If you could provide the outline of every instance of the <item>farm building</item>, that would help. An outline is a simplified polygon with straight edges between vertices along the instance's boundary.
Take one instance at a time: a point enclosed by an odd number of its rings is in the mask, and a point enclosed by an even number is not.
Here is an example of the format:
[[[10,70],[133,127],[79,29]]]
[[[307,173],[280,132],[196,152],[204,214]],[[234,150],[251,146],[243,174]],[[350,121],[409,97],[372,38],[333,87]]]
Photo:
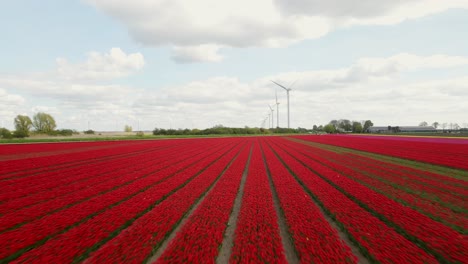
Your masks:
[[[401,132],[435,132],[437,131],[434,127],[430,126],[375,126],[368,128],[368,132],[373,133],[382,133]]]

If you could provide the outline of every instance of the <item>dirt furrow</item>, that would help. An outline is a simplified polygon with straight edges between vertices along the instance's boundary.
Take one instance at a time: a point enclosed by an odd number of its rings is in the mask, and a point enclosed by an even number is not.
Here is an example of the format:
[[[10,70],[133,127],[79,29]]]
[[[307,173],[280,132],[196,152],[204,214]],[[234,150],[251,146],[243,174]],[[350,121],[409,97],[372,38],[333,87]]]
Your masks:
[[[220,264],[228,263],[232,252],[232,250],[236,227],[237,227],[237,222],[241,206],[244,190],[244,188],[247,177],[253,148],[250,145],[250,151],[249,155],[242,177],[240,184],[239,190],[233,206],[232,212],[228,221],[228,225],[225,231],[224,238],[215,263]]]

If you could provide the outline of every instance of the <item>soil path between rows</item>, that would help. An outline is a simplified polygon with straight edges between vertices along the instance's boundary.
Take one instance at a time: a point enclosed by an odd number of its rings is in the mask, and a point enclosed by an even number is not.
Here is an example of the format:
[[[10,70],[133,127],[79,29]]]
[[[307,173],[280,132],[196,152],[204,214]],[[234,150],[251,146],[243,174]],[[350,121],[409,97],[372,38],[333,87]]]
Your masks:
[[[163,241],[161,245],[157,250],[145,263],[150,264],[156,262],[161,256],[175,238],[179,232],[185,224],[193,214],[194,212],[204,200],[205,198],[211,191],[216,185],[223,175],[229,168],[232,164],[238,157],[242,151],[241,149],[234,158],[230,161],[228,165],[216,181],[212,185],[198,200],[193,206],[183,217],[180,222],[167,238]],[[250,161],[250,155],[249,158]]]
[[[368,259],[364,256],[356,245],[349,239],[348,235],[344,233],[333,219],[327,215],[323,209],[311,196],[310,198],[315,205],[319,210],[320,213],[330,225],[337,233],[340,239],[350,248],[352,253],[356,256],[359,264],[368,264],[370,263]],[[274,187],[272,186],[272,187],[274,191]],[[279,200],[278,199],[278,204],[279,204]],[[277,196],[275,195],[277,200]],[[293,177],[292,175],[289,176]]]
[[[242,176],[239,188],[238,193],[234,202],[233,208],[229,219],[227,225],[228,225],[225,231],[224,237],[216,262],[217,264],[221,264],[228,263],[231,255],[234,243],[235,231],[237,228],[237,223],[242,203],[242,200],[244,192],[244,188],[248,173],[250,164],[251,157],[253,149],[253,145],[250,145],[250,151],[249,156]]]

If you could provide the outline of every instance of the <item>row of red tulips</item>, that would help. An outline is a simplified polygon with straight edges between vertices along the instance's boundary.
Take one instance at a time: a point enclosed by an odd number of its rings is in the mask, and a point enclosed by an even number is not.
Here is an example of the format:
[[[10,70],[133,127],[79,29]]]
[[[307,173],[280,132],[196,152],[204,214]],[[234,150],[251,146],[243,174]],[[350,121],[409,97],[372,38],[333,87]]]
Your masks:
[[[134,175],[145,175],[149,173],[154,173],[167,167],[177,165],[178,163],[196,155],[193,151],[201,153],[197,149],[181,153],[181,148],[176,148],[156,156],[153,152],[141,158],[140,162],[130,159],[133,163],[122,162],[124,168],[118,164],[107,164],[109,173],[104,175],[94,174],[95,170],[90,173],[92,182],[88,181],[77,184],[67,185],[52,190],[41,192],[36,195],[32,195],[4,203],[0,205],[0,211],[5,212],[5,209],[11,209],[0,216],[0,232],[8,229],[14,226],[28,222],[58,210],[69,207],[104,194],[113,190],[117,189],[141,179]],[[118,165],[113,167],[110,165]]]
[[[186,224],[181,228],[170,244],[158,260],[158,263],[215,263],[218,256],[224,233],[227,227],[229,218],[233,208],[234,202],[238,193],[242,177],[247,163],[251,148],[251,142],[243,149],[237,158],[216,184],[212,190],[208,193],[203,201],[194,212],[187,220]]]
[[[313,169],[323,173],[321,166],[317,164],[312,164],[301,154],[285,144],[278,145],[279,142],[272,142],[273,148],[296,176],[315,198],[342,227],[344,232],[347,232],[366,256],[371,259],[383,263],[437,263],[436,259],[432,256],[424,251],[376,217],[360,206],[303,164],[300,161],[307,163]],[[338,174],[327,170],[327,176],[331,178],[345,178]],[[398,254],[394,254],[397,250]]]
[[[113,172],[128,168],[132,166],[154,161],[163,157],[167,154],[175,153],[186,148],[185,144],[184,146],[177,146],[162,149],[152,148],[144,152],[138,152],[131,156],[117,157],[102,161],[89,164],[81,164],[68,168],[39,173],[30,177],[12,180],[12,183],[8,185],[5,181],[2,182],[5,192],[0,195],[3,202],[20,198],[24,200],[31,200],[35,202],[42,201],[34,195],[40,195],[52,191],[57,191],[64,187],[79,184],[75,189],[80,189],[83,184],[91,185],[96,181],[105,181],[104,177],[110,172]],[[77,155],[75,159],[79,160],[82,155]],[[200,145],[194,145],[194,150]],[[0,205],[0,213],[4,213],[3,212]],[[10,192],[5,191],[10,188]]]
[[[422,169],[417,169],[393,163],[385,162],[377,159],[351,153],[341,153],[339,154],[316,147],[310,146],[310,149],[314,151],[318,155],[324,155],[328,158],[339,158],[340,162],[347,161],[347,163],[352,163],[364,165],[365,167],[370,169],[372,168],[390,173],[387,178],[392,176],[392,173],[396,173],[399,175],[394,175],[390,180],[405,184],[415,184],[429,188],[433,188],[437,193],[442,192],[460,197],[468,195],[468,191],[466,188],[466,181],[452,177],[429,172]]]
[[[390,171],[398,171],[406,176],[404,177],[411,181],[427,185],[434,186],[440,189],[449,193],[453,192],[459,194],[468,195],[468,191],[466,188],[466,181],[452,177],[440,174],[433,173],[422,169],[418,169],[405,166],[393,163],[384,162],[374,158],[370,158],[355,154],[351,153],[344,154],[349,158],[354,160],[358,160],[371,166],[377,166],[385,168]]]
[[[356,182],[317,162],[305,154],[289,148],[293,151],[296,158],[321,175],[325,179],[357,202],[362,206],[380,216],[381,219],[385,219],[387,223],[392,225],[402,233],[411,239],[420,244],[440,259],[452,262],[462,262],[466,260],[466,254],[464,249],[468,248],[468,241],[460,234],[448,227],[440,223],[434,221],[428,217],[414,210],[388,198]]]
[[[433,164],[437,164],[462,169],[468,169],[468,144],[458,144],[439,142],[436,139],[430,142],[406,141],[402,141],[377,137],[371,138],[365,138],[354,136],[338,135],[332,136],[297,136],[296,138],[314,142],[349,148],[375,153],[424,162]]]
[[[356,159],[357,163],[353,164],[350,162],[354,161],[348,157],[342,157],[340,162],[346,161],[347,164],[352,164],[352,166],[358,167],[372,174],[375,174],[391,184],[403,187],[412,191],[412,193],[419,194],[429,194],[425,197],[430,198],[433,196],[435,202],[441,201],[440,202],[463,207],[462,206],[465,204],[462,198],[468,196],[468,192],[462,187],[452,187],[444,188],[444,186],[439,187],[425,183],[408,179],[408,175],[405,173],[398,170],[387,169],[386,167],[363,163],[358,158]]]
[[[0,150],[0,156],[5,155],[14,155],[30,153],[50,152],[61,152],[65,150],[73,150],[79,148],[88,148],[104,146],[104,147],[109,146],[109,143],[105,141],[96,141],[92,142],[71,142],[51,143],[29,144],[4,144]],[[122,144],[128,144],[130,141],[117,141],[112,145],[116,146]]]
[[[107,146],[103,146],[101,149],[97,149],[81,151],[76,153],[58,154],[48,153],[52,155],[36,157],[29,157],[12,160],[0,161],[0,175],[2,175],[0,179],[8,179],[18,177],[29,177],[32,173],[45,172],[51,169],[65,167],[78,164],[85,164],[89,162],[94,162],[100,159],[108,159],[112,156],[115,156],[129,154],[133,154],[138,151],[144,151],[154,143],[147,145],[143,144],[140,142],[132,143],[128,142],[125,144],[121,144],[115,145],[111,144]],[[77,144],[77,148],[79,147],[78,142],[73,144]],[[160,146],[159,144],[155,144],[155,146]],[[34,144],[30,144],[29,145],[34,146]],[[77,154],[79,157],[77,160]]]
[[[417,186],[417,190],[412,184],[403,185],[405,184],[397,185],[381,179],[388,175],[384,170],[369,170],[369,168],[363,165],[359,166],[355,164],[351,169],[340,165],[347,162],[338,160],[330,165],[335,169],[345,173],[364,185],[396,201],[412,208],[442,223],[449,225],[457,230],[461,230],[468,227],[468,220],[465,214],[461,213],[462,210],[467,210],[465,203],[459,197],[444,197],[445,195],[434,196],[435,191],[430,188],[423,189],[423,186]],[[398,176],[398,172],[396,172],[391,176]]]
[[[266,162],[283,212],[300,262],[305,263],[356,263],[357,259],[351,252],[350,248],[344,244],[338,235],[337,231],[333,229],[308,194],[303,190],[301,186],[290,174],[281,162],[274,154],[268,145],[262,142],[262,148],[264,152]]]
[[[456,195],[449,195],[445,193],[436,191],[437,189],[413,182],[404,181],[405,174],[395,171],[389,171],[379,165],[370,164],[366,162],[362,163],[358,157],[350,159],[347,155],[342,155],[313,147],[309,147],[305,149],[301,146],[302,150],[306,151],[308,156],[321,163],[361,183],[370,188],[412,208],[442,223],[447,224],[457,230],[461,231],[468,226],[468,221],[465,214],[461,213],[467,206],[463,199]]]
[[[160,245],[164,238],[174,229],[184,216],[196,202],[221,175],[223,171],[239,152],[242,146],[239,145],[225,153],[218,153],[218,156],[213,164],[207,164],[203,162],[194,166],[203,171],[163,201],[156,204],[140,217],[133,222],[132,225],[106,243],[103,247],[90,255],[86,262],[91,263],[144,263]],[[96,228],[105,231],[106,223],[96,223]],[[151,193],[151,197],[162,191],[158,187],[158,191]],[[177,177],[184,177],[180,173]],[[113,228],[119,225],[112,224]],[[134,207],[142,207],[135,204]],[[79,233],[84,233],[81,229]],[[101,239],[107,235],[106,233]],[[197,230],[200,236],[200,231]],[[114,217],[108,219],[114,219]]]
[[[373,168],[364,164],[354,163],[349,164],[349,160],[346,157],[333,161],[331,166],[340,171],[352,176],[356,180],[365,185],[399,202],[411,207],[424,214],[443,223],[445,223],[459,230],[468,227],[468,221],[466,213],[462,213],[463,211],[467,212],[468,208],[464,199],[457,195],[452,195],[439,191],[434,187],[416,184],[404,180],[404,175],[399,174],[399,171],[389,172],[384,169]],[[324,159],[321,157],[324,162],[330,162],[330,159]],[[351,167],[345,167],[341,165],[346,165]]]
[[[74,183],[86,184],[90,181],[103,181],[102,176],[109,172],[121,170],[132,164],[139,163],[144,163],[152,160],[158,154],[158,150],[151,151],[128,157],[117,158],[89,164],[83,164],[64,169],[41,173],[27,178],[13,179],[3,182],[5,191],[0,194],[0,199],[3,201],[8,201],[27,196],[31,196],[35,194],[47,192],[47,191],[60,189]],[[30,200],[36,200],[32,196]]]
[[[269,185],[266,169],[262,156],[258,140],[253,147],[248,174],[244,188],[244,193],[242,199],[242,204],[239,215],[234,240],[230,262],[237,263],[285,263],[286,260],[279,232],[279,227],[277,221],[277,216],[274,208],[273,201],[272,191]]]
[[[46,256],[49,254],[43,254],[41,250],[36,250],[39,245],[47,241],[41,248],[45,247],[53,241],[51,238],[56,238],[58,234],[66,235],[68,229],[73,228],[78,231],[81,225],[97,218],[107,222],[109,218],[102,218],[103,215],[112,208],[117,208],[112,211],[118,210],[119,205],[133,207],[127,201],[138,201],[137,204],[142,204],[147,203],[152,192],[156,192],[164,196],[163,190],[167,193],[171,191],[174,187],[182,184],[196,173],[218,158],[223,153],[233,146],[233,142],[227,146],[212,151],[200,150],[200,152],[208,152],[202,157],[197,157],[188,158],[183,162],[159,171],[153,175],[148,167],[148,174],[134,173],[133,176],[140,179],[130,184],[117,189],[60,211],[46,216],[24,225],[19,228],[0,234],[0,248],[2,248],[0,259],[9,258],[14,258],[24,253],[28,247],[34,247],[35,249],[27,252],[27,256],[37,257],[42,255]]]

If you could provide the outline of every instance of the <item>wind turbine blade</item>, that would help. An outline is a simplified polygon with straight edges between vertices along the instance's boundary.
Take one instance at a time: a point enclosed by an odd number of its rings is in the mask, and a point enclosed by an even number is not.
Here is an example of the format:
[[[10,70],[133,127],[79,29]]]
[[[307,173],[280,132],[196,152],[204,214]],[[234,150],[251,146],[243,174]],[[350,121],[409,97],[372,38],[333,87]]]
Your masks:
[[[287,88],[280,84],[272,80],[271,79],[272,82],[279,86],[287,91],[288,91],[288,88]]]

